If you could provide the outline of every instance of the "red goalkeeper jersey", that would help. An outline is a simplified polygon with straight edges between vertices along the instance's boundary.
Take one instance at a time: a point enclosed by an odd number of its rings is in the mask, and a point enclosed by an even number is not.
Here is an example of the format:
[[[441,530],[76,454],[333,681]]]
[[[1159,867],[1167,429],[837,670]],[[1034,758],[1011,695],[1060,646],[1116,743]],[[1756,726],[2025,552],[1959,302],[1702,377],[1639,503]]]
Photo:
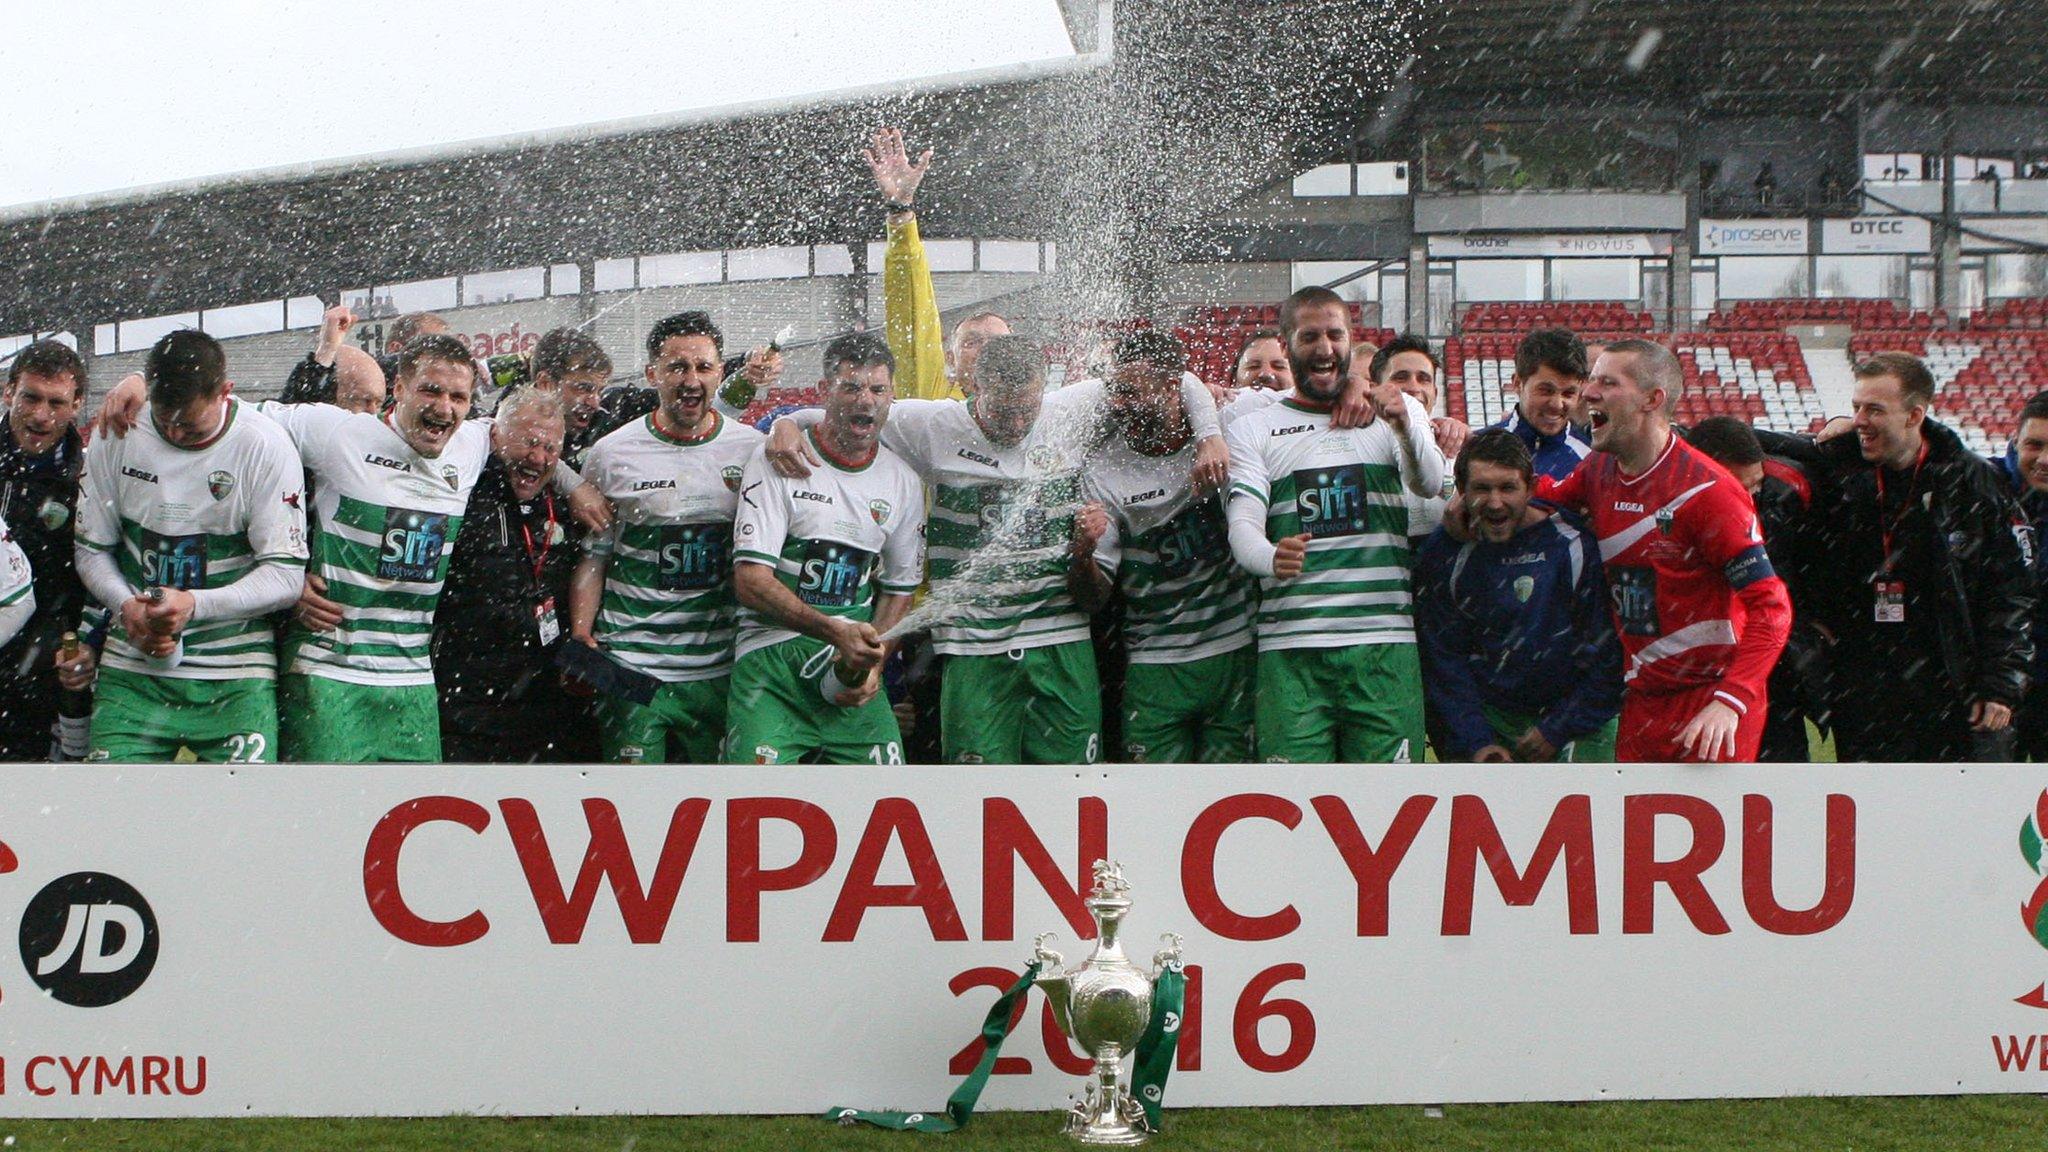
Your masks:
[[[1656,694],[1716,686],[1715,694],[1745,715],[1765,705],[1765,684],[1790,631],[1791,609],[1787,588],[1771,567],[1751,497],[1725,469],[1674,435],[1661,457],[1640,476],[1624,476],[1614,454],[1595,451],[1562,481],[1539,477],[1537,497],[1585,514],[1598,541],[1610,591],[1614,620],[1625,654],[1624,681],[1629,691]]]

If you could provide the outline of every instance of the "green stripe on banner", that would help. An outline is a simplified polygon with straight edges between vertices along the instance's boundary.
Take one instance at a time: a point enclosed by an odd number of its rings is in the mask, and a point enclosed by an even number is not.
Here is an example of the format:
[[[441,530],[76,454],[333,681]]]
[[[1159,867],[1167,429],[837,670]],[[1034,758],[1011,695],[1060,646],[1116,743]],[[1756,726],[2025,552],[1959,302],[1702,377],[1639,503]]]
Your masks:
[[[863,1123],[891,1130],[912,1130],[931,1133],[953,1132],[966,1125],[998,1058],[1001,1046],[1009,1032],[1013,1015],[1028,995],[1041,966],[1034,961],[1027,965],[1020,979],[1002,994],[987,1016],[979,1032],[986,1046],[981,1060],[950,1096],[942,1113],[926,1113],[835,1108],[829,1109],[823,1118],[846,1126]]]

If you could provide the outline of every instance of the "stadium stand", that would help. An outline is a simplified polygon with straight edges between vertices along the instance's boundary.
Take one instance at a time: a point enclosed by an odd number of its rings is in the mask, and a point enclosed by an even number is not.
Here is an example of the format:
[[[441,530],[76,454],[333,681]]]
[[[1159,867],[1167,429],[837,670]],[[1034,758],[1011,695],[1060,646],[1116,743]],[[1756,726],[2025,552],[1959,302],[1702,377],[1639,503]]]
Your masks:
[[[1562,327],[1590,336],[1612,336],[1647,333],[1654,327],[1649,312],[1631,310],[1625,303],[1617,301],[1591,302],[1482,302],[1471,304],[1460,319],[1460,331],[1467,333],[1523,333],[1537,328]]]
[[[1744,300],[1710,314],[1705,326],[1712,331],[1779,331],[1794,325],[1846,324],[1857,330],[1931,330],[1948,326],[1947,310],[1902,311],[1893,301],[1884,299],[1790,299]]]
[[[1482,302],[1471,305],[1461,318],[1462,335],[1445,342],[1446,414],[1477,426],[1499,421],[1513,406],[1514,353],[1523,335],[1538,327],[1567,327],[1594,341],[1637,335],[1672,346],[1685,370],[1685,391],[1678,417],[1683,424],[1716,415],[1732,415],[1775,430],[1804,431],[1824,415],[1797,341],[1781,331],[1777,316],[1816,313],[1823,309],[1747,309],[1740,305],[1721,316],[1739,320],[1722,330],[1677,335],[1653,332],[1652,316],[1620,301],[1525,303]],[[1830,300],[1792,303],[1834,304]]]

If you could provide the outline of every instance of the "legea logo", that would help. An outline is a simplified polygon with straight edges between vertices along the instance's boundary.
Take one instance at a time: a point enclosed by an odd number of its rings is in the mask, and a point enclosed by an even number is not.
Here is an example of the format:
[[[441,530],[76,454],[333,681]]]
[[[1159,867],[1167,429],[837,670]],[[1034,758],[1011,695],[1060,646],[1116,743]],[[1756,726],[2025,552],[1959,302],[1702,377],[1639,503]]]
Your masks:
[[[20,919],[18,942],[21,959],[32,980],[53,1000],[79,1007],[100,1007],[121,1001],[136,991],[147,980],[158,956],[159,934],[153,910],[134,887],[116,877],[101,872],[76,872],[58,878],[45,885],[29,902]],[[0,843],[0,874],[18,870],[18,859],[8,846]]]

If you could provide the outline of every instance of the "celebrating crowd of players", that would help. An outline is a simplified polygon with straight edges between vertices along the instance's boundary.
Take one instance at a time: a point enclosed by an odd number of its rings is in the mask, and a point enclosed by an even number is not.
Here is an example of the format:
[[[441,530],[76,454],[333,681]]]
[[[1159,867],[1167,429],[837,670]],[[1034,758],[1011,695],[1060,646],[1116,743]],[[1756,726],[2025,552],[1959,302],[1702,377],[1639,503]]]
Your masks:
[[[943,341],[913,209],[925,165],[884,129],[868,154],[887,213],[887,337],[843,335],[824,349],[820,404],[748,427],[733,400],[780,369],[772,348],[734,361],[704,312],[670,315],[646,334],[644,386],[606,388],[611,357],[577,329],[556,330],[520,365],[482,364],[432,316],[407,317],[382,360],[344,342],[353,318],[336,308],[280,401],[237,398],[221,345],[198,331],[171,332],[104,400],[90,444],[81,434],[86,366],[63,344],[37,341],[10,361],[0,447],[0,759],[792,763],[1243,762],[1588,761],[1807,760],[1809,723],[1832,736],[1842,759],[1936,761],[2048,756],[2035,528],[2048,518],[2048,392],[2028,404],[2004,467],[1977,457],[1930,415],[1934,381],[1917,358],[1890,352],[1858,365],[1853,414],[1810,438],[1770,434],[1725,417],[1674,428],[1683,370],[1663,344],[1632,339],[1589,348],[1569,331],[1532,332],[1516,354],[1514,412],[1483,431],[1434,416],[1440,364],[1420,338],[1355,348],[1345,301],[1318,287],[1288,297],[1277,329],[1247,340],[1227,388],[1195,380],[1174,336],[1141,328],[1112,341],[1101,378],[1047,391],[1045,352],[991,313],[964,320]]]

